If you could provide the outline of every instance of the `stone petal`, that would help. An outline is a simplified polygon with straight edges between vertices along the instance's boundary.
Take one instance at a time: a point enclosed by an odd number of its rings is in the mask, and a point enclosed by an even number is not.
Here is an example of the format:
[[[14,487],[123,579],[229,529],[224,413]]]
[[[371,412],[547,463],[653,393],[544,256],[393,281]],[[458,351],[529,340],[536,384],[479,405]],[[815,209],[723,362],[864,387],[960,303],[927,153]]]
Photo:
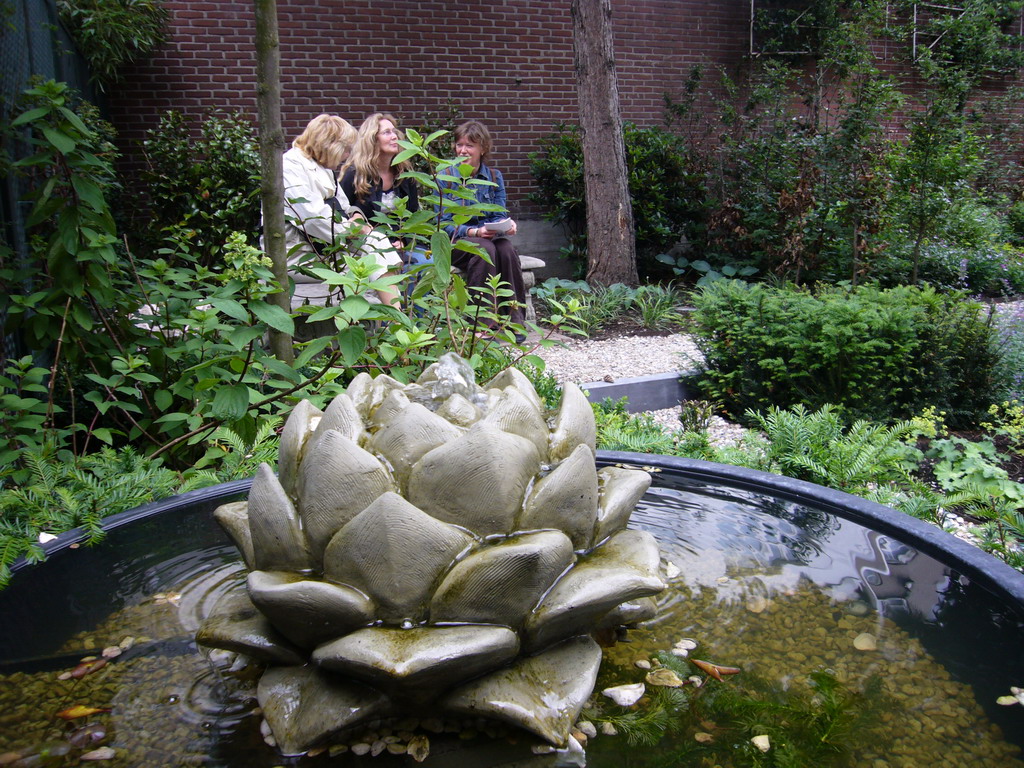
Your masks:
[[[251,570],[254,566],[254,554],[251,533],[248,520],[248,501],[240,501],[221,505],[214,510],[214,518],[228,535],[240,552],[246,565]]]
[[[580,389],[574,383],[566,382],[563,386],[563,396],[550,439],[549,457],[551,461],[558,461],[566,457],[580,444],[587,445],[592,451],[596,451],[596,427],[592,407]]]
[[[480,419],[482,415],[480,409],[469,400],[457,393],[448,397],[437,411],[437,415],[458,426],[467,428]]]
[[[372,623],[374,616],[374,606],[367,596],[352,588],[305,578],[297,574],[278,571],[257,571],[250,572],[248,579],[248,593],[253,603],[283,635],[301,648],[310,649],[326,641]]]
[[[598,477],[595,466],[594,454],[588,446],[580,445],[549,474],[536,483],[526,503],[518,525],[518,530],[531,530],[545,528],[554,528],[562,531],[568,535],[575,549],[585,549],[591,546],[594,527],[598,512]]]
[[[373,419],[375,412],[383,403],[389,394],[394,390],[400,390],[404,388],[403,384],[397,380],[385,374],[381,374],[374,378],[370,387],[369,396],[369,412],[367,417],[363,417],[369,421]]]
[[[324,668],[351,676],[385,690],[419,691],[433,696],[455,685],[501,666],[515,657],[519,648],[518,636],[507,627],[465,625],[452,627],[421,627],[409,629],[374,627],[361,630],[321,646],[313,653],[313,661]]]
[[[284,636],[280,634],[258,610],[243,590],[235,590],[221,599],[196,633],[197,644],[240,653],[262,661],[287,665],[302,664],[306,661]]]
[[[510,386],[503,391],[501,396],[482,421],[507,432],[526,438],[534,444],[542,461],[546,461],[549,435],[547,426],[540,409],[517,389]]]
[[[248,515],[254,553],[254,568],[260,570],[278,570],[301,571],[311,569],[312,562],[307,543],[301,529],[294,505],[273,471],[263,462],[257,471],[249,495]]]
[[[283,427],[279,443],[278,465],[281,484],[290,496],[295,497],[298,472],[298,468],[302,460],[309,440],[323,415],[322,411],[307,400],[302,400],[293,409]]]
[[[601,492],[597,524],[595,528],[593,542],[599,543],[609,536],[625,528],[637,503],[650,486],[652,481],[650,474],[644,471],[614,467],[604,467],[597,473]]]
[[[601,659],[601,650],[590,637],[579,637],[567,641],[542,654],[521,659],[515,665],[473,681],[453,692],[441,702],[447,709],[466,716],[494,718],[525,729],[560,747],[568,742],[571,729],[593,689]]]
[[[361,417],[349,394],[343,393],[336,396],[324,412],[315,430],[313,439],[317,440],[330,430],[335,430],[347,438],[358,444],[364,435],[365,426]]]
[[[598,629],[617,627],[623,625],[634,625],[655,618],[658,609],[656,600],[652,596],[622,603],[611,610],[597,625]]]
[[[443,574],[473,540],[465,533],[426,514],[395,493],[386,493],[371,504],[342,529],[331,541],[324,554],[324,575],[336,583],[351,585],[367,593],[378,606],[378,617],[387,622],[418,621],[425,613],[427,603]]]
[[[281,752],[288,757],[304,753],[337,731],[351,727],[369,718],[386,714],[388,707],[384,696],[378,692],[353,682],[336,679],[311,666],[291,666],[269,668],[260,679],[257,691],[259,704]]]
[[[556,584],[527,622],[526,629],[529,648],[541,648],[565,638],[591,631],[604,615],[620,603],[657,594],[666,586],[657,574],[659,559],[657,543],[651,534],[643,531],[626,530],[616,534],[590,554],[579,558],[577,565]]]
[[[502,543],[477,550],[462,560],[448,573],[431,602],[430,617],[432,622],[459,622],[501,624],[519,628],[543,595],[573,560],[573,545],[563,533],[556,531],[544,531],[509,538]]]
[[[390,422],[399,416],[399,414],[409,407],[411,401],[403,391],[399,390],[390,390],[386,395],[382,401],[375,409],[369,420],[372,427],[380,427]]]
[[[370,414],[371,392],[373,381],[372,377],[366,372],[361,372],[354,377],[346,389],[346,393],[364,421]]]
[[[513,367],[508,367],[498,374],[485,386],[489,389],[493,388],[504,390],[509,387],[513,387],[526,397],[538,411],[544,412],[544,404],[528,377],[521,371]]]
[[[413,403],[406,408],[399,417],[387,424],[370,438],[366,446],[369,451],[383,456],[390,464],[395,477],[401,487],[405,487],[413,465],[429,451],[464,434],[462,430],[421,405]],[[378,414],[385,409],[383,405]]]
[[[329,431],[318,440],[301,465],[298,486],[298,504],[300,517],[315,558],[320,555],[333,535],[381,494],[394,489],[392,478],[377,458],[337,432]]]
[[[536,448],[530,441],[481,422],[476,424],[463,436],[429,452],[413,468],[409,482],[408,496],[411,502],[437,519],[465,527],[479,536],[510,533],[521,507],[526,489],[541,465]]]

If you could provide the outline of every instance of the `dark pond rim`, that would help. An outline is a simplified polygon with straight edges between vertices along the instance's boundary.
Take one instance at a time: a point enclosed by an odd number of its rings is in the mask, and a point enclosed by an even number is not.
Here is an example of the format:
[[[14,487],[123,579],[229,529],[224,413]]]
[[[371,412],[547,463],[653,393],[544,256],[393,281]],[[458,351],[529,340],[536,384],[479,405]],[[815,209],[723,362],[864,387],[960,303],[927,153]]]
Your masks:
[[[928,523],[869,500],[801,480],[737,466],[670,456],[599,450],[596,455],[598,465],[623,464],[668,470],[684,479],[741,490],[764,493],[785,500],[817,508],[892,537],[951,567],[1024,612],[1024,575],[996,558]],[[197,507],[212,509],[224,503],[243,499],[251,486],[252,479],[243,479],[196,490],[150,503],[110,516],[103,521],[103,530],[110,531],[159,515],[179,512]],[[85,530],[76,528],[43,545],[46,556],[50,557],[86,540]],[[20,557],[11,567],[12,574],[32,566]]]

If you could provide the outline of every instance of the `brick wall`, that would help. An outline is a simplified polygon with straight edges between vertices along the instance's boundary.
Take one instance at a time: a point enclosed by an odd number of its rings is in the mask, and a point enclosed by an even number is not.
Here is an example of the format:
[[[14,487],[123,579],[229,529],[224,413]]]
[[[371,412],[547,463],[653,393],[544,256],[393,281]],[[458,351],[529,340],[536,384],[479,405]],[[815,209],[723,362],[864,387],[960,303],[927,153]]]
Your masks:
[[[377,110],[394,112],[404,125],[417,125],[430,113],[447,115],[450,101],[467,117],[483,119],[495,137],[494,161],[505,173],[514,215],[532,212],[524,197],[532,187],[527,156],[558,121],[574,121],[577,105],[573,76],[572,29],[568,0],[503,0],[488,10],[485,5],[433,0],[412,3],[399,0],[313,0],[309,2],[278,0],[282,81],[282,118],[287,139],[294,137],[311,117],[323,111],[337,113],[357,124],[365,115]],[[214,108],[241,110],[256,117],[253,3],[240,0],[201,2],[167,1],[172,18],[169,43],[154,57],[133,70],[108,101],[129,163],[137,157],[132,150],[165,110],[174,109],[197,118]],[[660,122],[664,92],[679,87],[693,63],[703,60],[733,67],[747,49],[748,0],[701,2],[690,0],[613,1],[623,117],[644,124]]]
[[[314,114],[335,112],[357,124],[365,115],[377,110],[394,112],[404,125],[418,125],[428,114],[447,114],[449,101],[460,108],[464,116],[482,119],[490,125],[496,141],[494,162],[505,172],[514,216],[538,213],[524,198],[532,185],[527,156],[558,121],[573,121],[578,110],[573,78],[572,29],[568,0],[501,0],[491,5],[440,0],[306,0],[278,0],[282,72],[282,119],[289,142]],[[255,67],[253,5],[247,0],[190,1],[166,0],[172,17],[169,43],[154,57],[136,68],[110,97],[111,118],[120,131],[129,164],[138,160],[132,149],[165,110],[175,109],[197,119],[213,108],[240,110],[255,117]],[[623,118],[645,125],[661,122],[664,92],[678,94],[692,66],[700,61],[732,71],[744,66],[749,48],[749,0],[611,0]],[[886,64],[896,61],[892,43],[878,51]]]

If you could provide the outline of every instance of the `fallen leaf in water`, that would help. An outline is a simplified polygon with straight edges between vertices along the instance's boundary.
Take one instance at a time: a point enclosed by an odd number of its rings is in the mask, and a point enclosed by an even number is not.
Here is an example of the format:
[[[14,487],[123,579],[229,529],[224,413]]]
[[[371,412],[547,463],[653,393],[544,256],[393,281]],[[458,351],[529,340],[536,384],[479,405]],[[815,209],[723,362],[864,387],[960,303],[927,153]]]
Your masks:
[[[754,746],[758,748],[762,753],[768,752],[770,748],[770,740],[768,735],[762,735],[764,734],[755,736],[750,739]]]
[[[714,738],[712,734],[704,732],[697,732],[694,736],[695,740],[699,743],[708,743],[713,742]]]
[[[84,661],[75,667],[70,673],[70,678],[75,679],[80,679],[101,669],[108,663],[106,658],[101,658]]]
[[[723,676],[737,674],[742,670],[738,668],[720,665],[696,659],[689,660],[702,671],[718,681],[725,681]]]
[[[68,741],[73,747],[82,748],[101,741],[105,739],[107,734],[105,727],[98,723],[90,723],[71,733],[68,737]]]
[[[110,712],[111,708],[100,708],[81,705],[75,705],[57,713],[57,716],[65,720],[72,720],[77,718],[90,716],[96,714]]]
[[[118,646],[111,646],[104,648],[101,654],[103,658],[107,659],[111,659],[116,657],[120,655],[124,651]]]
[[[1019,703],[1016,696],[1010,695],[1005,695],[997,698],[996,701],[997,704],[1003,706],[1009,706],[1014,705]]]

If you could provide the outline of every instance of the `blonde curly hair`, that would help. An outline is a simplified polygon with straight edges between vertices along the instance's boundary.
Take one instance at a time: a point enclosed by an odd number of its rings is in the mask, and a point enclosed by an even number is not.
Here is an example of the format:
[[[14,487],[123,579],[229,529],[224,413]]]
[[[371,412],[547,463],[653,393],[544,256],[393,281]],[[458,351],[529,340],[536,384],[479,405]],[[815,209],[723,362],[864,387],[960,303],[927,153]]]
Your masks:
[[[312,119],[301,134],[292,142],[292,146],[322,166],[334,169],[342,163],[344,156],[352,147],[358,136],[356,129],[348,122],[339,116],[327,114],[320,114]]]
[[[397,126],[397,122],[391,114],[377,112],[367,117],[360,126],[351,156],[344,166],[343,172],[349,168],[354,168],[354,187],[357,199],[362,200],[366,198],[372,186],[381,179],[377,165],[381,154],[377,140],[381,122],[388,119],[394,126],[400,140],[404,140],[404,134]],[[406,160],[394,167],[396,176],[413,168],[411,163]]]

